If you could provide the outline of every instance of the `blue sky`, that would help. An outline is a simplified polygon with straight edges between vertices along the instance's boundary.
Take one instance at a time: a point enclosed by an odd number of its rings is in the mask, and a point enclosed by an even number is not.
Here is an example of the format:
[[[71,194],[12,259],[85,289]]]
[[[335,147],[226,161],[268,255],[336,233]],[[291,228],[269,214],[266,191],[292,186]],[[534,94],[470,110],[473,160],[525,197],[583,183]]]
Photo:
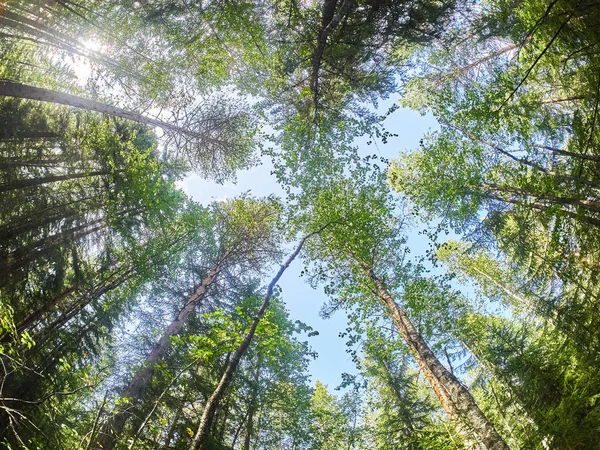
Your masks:
[[[346,351],[345,340],[337,335],[346,328],[346,318],[343,312],[336,313],[332,318],[325,320],[320,318],[319,313],[321,306],[328,299],[321,289],[312,289],[300,275],[303,263],[297,259],[283,276],[279,284],[282,289],[282,296],[288,307],[292,320],[300,320],[313,327],[320,335],[308,338],[313,349],[320,355],[311,365],[310,370],[313,382],[318,379],[332,388],[338,386],[341,381],[341,373],[345,372],[354,373],[354,365]],[[219,200],[232,197],[248,191],[257,196],[265,196],[271,194],[283,195],[274,177],[270,174],[271,168],[269,164],[264,164],[239,173],[236,183],[227,183],[220,185],[204,180],[195,174],[183,179],[182,188],[190,197],[199,202],[205,204],[213,200]],[[386,120],[386,130],[399,136],[389,139],[387,144],[378,143],[377,148],[370,146],[359,149],[366,155],[375,153],[384,158],[393,159],[402,151],[416,148],[420,140],[427,131],[438,127],[432,116],[422,116],[418,113],[401,107]],[[413,254],[421,254],[426,246],[426,240],[416,230],[409,231],[409,243]],[[379,113],[383,114],[392,106],[394,99],[380,103]]]

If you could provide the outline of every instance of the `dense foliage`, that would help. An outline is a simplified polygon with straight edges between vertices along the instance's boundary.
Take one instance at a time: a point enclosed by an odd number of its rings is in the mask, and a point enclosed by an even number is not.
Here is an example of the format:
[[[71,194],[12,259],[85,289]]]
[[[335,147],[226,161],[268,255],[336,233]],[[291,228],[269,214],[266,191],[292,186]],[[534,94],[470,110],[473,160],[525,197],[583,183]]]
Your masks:
[[[317,2],[234,0],[191,2],[175,0],[13,0],[0,4],[0,443],[9,449],[367,450],[600,449],[600,50],[600,8],[590,0],[324,0]],[[311,361],[318,356],[309,342],[319,332],[290,316],[279,282],[292,264],[302,264],[302,276],[328,297],[320,311],[324,319],[343,310],[348,327],[339,331],[356,370],[342,374],[339,396],[311,375]],[[181,190],[190,174],[218,183],[234,180],[239,172],[259,163],[271,167],[271,188],[284,196],[244,194],[201,203]],[[422,137],[420,148],[403,152],[392,162],[366,151],[369,145],[392,142],[405,131],[387,120],[399,106],[384,111],[379,103],[389,97],[436,120],[439,126]],[[429,250],[420,253],[415,243],[427,239]]]

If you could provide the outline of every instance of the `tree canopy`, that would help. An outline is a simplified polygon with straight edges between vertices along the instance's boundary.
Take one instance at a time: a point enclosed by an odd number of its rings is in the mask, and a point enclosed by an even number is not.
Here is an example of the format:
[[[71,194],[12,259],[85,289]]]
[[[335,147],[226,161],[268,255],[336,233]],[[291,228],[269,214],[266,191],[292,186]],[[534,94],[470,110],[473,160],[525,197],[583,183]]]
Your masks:
[[[320,0],[220,0],[201,2],[174,0],[15,0],[0,3],[0,443],[8,449],[373,450],[600,449],[600,9],[592,0],[406,0]],[[317,324],[298,320],[293,291],[279,287],[284,279],[297,288],[301,277],[312,287],[323,320],[343,316],[338,343],[319,341]],[[314,379],[313,362],[323,347],[348,356],[352,369],[329,368],[342,382]],[[416,111],[435,124],[411,149],[399,151],[415,122],[403,123],[395,114],[399,109]],[[250,176],[257,164],[271,172],[234,195],[236,179]],[[188,188],[193,179],[202,179],[205,193]],[[225,194],[210,198],[217,183]],[[306,298],[303,311],[316,306]]]

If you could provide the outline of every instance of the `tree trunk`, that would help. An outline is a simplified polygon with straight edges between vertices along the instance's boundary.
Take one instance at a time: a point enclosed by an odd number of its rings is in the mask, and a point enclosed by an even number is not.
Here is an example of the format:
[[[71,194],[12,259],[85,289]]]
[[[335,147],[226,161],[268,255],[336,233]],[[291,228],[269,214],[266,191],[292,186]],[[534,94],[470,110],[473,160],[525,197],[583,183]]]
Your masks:
[[[483,183],[479,186],[484,190],[490,190],[496,192],[500,192],[519,195],[524,197],[545,200],[555,204],[566,205],[583,208],[596,213],[600,212],[600,202],[593,200],[571,197],[563,197],[545,193],[534,193],[522,188],[503,186],[491,183]]]
[[[533,203],[526,203],[521,200],[517,200],[508,198],[504,198],[490,193],[484,193],[485,197],[492,200],[496,200],[501,202],[513,204],[528,208],[535,209],[541,211],[547,211],[549,206]],[[553,212],[553,214],[563,214],[568,217],[578,221],[586,223],[595,227],[600,227],[600,219],[588,216],[577,214],[576,212],[563,209],[560,209],[560,211]]]
[[[454,79],[496,57],[502,55],[518,48],[523,44],[520,43],[514,43],[508,45],[489,54],[465,66],[460,67],[449,73],[444,74],[437,77],[435,81],[434,87],[438,87],[441,83],[449,79]]]
[[[63,312],[60,317],[48,325],[42,330],[33,336],[33,339],[36,343],[36,348],[40,348],[46,344],[52,334],[56,330],[61,328],[66,325],[69,321],[75,317],[86,307],[93,301],[100,298],[105,294],[131,279],[136,275],[134,269],[123,267],[108,277],[100,281],[93,289],[91,293],[82,293],[82,297],[74,305],[69,305],[69,309]]]
[[[41,318],[61,303],[72,294],[75,290],[77,286],[70,286],[58,295],[53,298],[52,300],[28,315],[24,319],[20,321],[16,327],[17,333],[22,333],[26,329],[30,327]]]
[[[309,237],[320,232],[330,224],[327,224],[317,231],[303,237],[295,250],[288,258],[268,285],[266,293],[260,308],[253,320],[247,333],[239,347],[235,350],[221,378],[219,383],[207,402],[197,431],[191,444],[190,450],[207,450],[207,443],[212,422],[220,401],[224,395],[226,390],[230,384],[241,359],[248,349],[251,343],[258,325],[260,321],[266,312],[275,286],[285,271],[300,252],[304,244]]]
[[[104,223],[104,219],[99,219],[61,232],[55,235],[49,236],[24,247],[22,247],[8,254],[0,255],[0,287],[4,286],[10,282],[16,281],[14,276],[16,270],[21,268],[41,257],[49,253],[60,245],[68,245],[78,241],[84,237],[108,227],[108,225]],[[88,226],[93,228],[86,229]]]
[[[211,139],[194,132],[160,120],[151,118],[138,113],[92,100],[65,93],[9,81],[0,81],[0,96],[9,96],[18,98],[29,99],[65,105],[97,112],[108,115],[130,120],[153,127],[157,127],[167,130],[186,135],[192,138],[202,138],[204,141],[211,142]]]
[[[250,450],[251,441],[253,433],[254,418],[257,408],[259,386],[260,368],[261,367],[260,360],[260,356],[257,356],[257,362],[254,375],[253,385],[251,397],[249,407],[244,440],[243,446],[243,450]]]
[[[337,27],[341,21],[356,5],[356,0],[344,0],[337,13],[335,15],[336,0],[325,0],[323,6],[322,11],[320,28],[315,50],[313,56],[313,61],[312,72],[310,80],[310,87],[313,97],[313,104],[314,110],[313,121],[316,121],[318,105],[318,94],[319,72],[321,67],[323,55],[326,47],[328,38]]]
[[[466,450],[481,450],[481,446],[474,437],[470,428],[465,422],[455,403],[446,389],[433,374],[429,368],[422,361],[417,358],[419,365],[423,372],[425,377],[430,384],[436,396],[439,400],[462,442]]]
[[[503,148],[491,142],[484,140],[462,127],[442,121],[443,124],[453,129],[457,130],[469,138],[486,146],[516,162],[523,165],[528,166],[558,180],[566,180],[577,184],[578,183],[597,190],[600,188],[600,184],[596,182],[570,174],[557,173],[525,158],[520,158],[515,156],[509,151],[504,150]]]
[[[10,223],[7,226],[0,230],[0,241],[7,242],[29,233],[39,235],[42,231],[42,229],[63,220],[70,219],[73,221],[78,219],[82,221],[83,211],[71,210],[66,209],[53,215],[45,215],[41,212],[32,220],[27,220],[24,218],[19,218],[19,224],[17,225]]]
[[[94,176],[109,175],[109,171],[91,171],[93,172],[59,175],[53,175],[40,178],[34,178],[17,180],[0,185],[0,193],[7,192],[14,190],[38,186],[44,184],[60,181],[72,180]]]
[[[531,147],[546,150],[559,155],[564,156],[595,162],[600,162],[600,156],[595,155],[591,155],[580,153],[572,152],[556,148],[549,146],[537,144],[530,144]]]
[[[213,283],[215,278],[221,270],[224,259],[222,258],[208,273],[186,302],[184,306],[179,312],[177,316],[165,330],[157,343],[147,356],[144,362],[124,389],[122,396],[130,399],[134,406],[140,398],[152,379],[155,364],[163,358],[171,345],[171,338],[179,333],[195,309],[196,305],[204,298],[209,287]],[[92,448],[100,450],[111,450],[116,445],[116,437],[121,434],[129,417],[127,411],[120,409],[107,420],[96,442]]]
[[[400,333],[413,353],[419,365],[423,370],[434,390],[444,405],[446,398],[440,388],[445,389],[461,414],[464,415],[473,430],[488,450],[508,450],[510,449],[478,406],[468,390],[438,359],[409,319],[405,311],[397,305],[382,281],[378,278],[371,267],[364,263],[358,262],[366,275],[374,285],[378,297],[387,309]]]
[[[0,129],[0,141],[9,140],[33,140],[52,139],[56,139],[60,136],[58,134],[50,131],[35,131],[4,129]]]
[[[178,423],[183,414],[183,411],[186,400],[186,394],[177,404],[177,409],[166,437],[165,439],[164,446],[158,448],[170,448],[171,441],[175,435],[176,430],[178,425]]]

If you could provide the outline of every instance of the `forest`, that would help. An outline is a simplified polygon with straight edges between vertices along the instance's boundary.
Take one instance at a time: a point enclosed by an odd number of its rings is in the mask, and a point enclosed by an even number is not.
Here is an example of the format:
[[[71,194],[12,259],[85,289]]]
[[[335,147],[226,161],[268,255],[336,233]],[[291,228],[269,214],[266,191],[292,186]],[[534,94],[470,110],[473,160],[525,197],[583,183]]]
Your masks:
[[[600,450],[600,5],[587,0],[0,0],[0,446],[7,449],[163,450]],[[336,331],[353,366],[338,386],[329,386],[311,374],[318,328],[291,315],[280,281],[293,276],[327,298],[318,308],[323,319],[342,314],[348,325]],[[270,173],[271,194],[243,193],[201,202],[182,187],[192,175],[216,186],[234,182],[251,168],[265,166]],[[403,146],[403,137],[413,125],[393,119],[408,109],[436,122],[412,149]],[[389,160],[379,149],[394,148]],[[428,242],[419,252],[416,240]]]

